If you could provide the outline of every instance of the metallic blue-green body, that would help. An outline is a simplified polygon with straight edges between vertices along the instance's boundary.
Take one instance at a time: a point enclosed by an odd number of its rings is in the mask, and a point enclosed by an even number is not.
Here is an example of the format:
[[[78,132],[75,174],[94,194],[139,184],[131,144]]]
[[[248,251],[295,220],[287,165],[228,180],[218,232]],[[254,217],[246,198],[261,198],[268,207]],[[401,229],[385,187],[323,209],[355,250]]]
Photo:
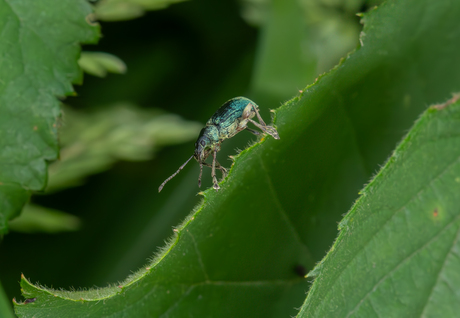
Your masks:
[[[195,158],[199,161],[205,160],[213,150],[220,151],[220,145],[224,140],[232,137],[247,127],[248,119],[254,117],[255,113],[254,108],[258,110],[258,106],[253,102],[247,98],[243,97],[237,97],[228,101],[221,106],[208,121],[205,128],[202,129],[198,138],[195,144]]]
[[[223,104],[207,122],[207,126],[213,125],[219,128],[219,130],[222,136],[229,136],[226,138],[229,138],[236,134],[237,124],[243,117],[244,110],[248,107],[249,104],[253,104],[257,108],[256,104],[250,100],[244,97],[238,97],[230,100]],[[254,111],[252,111],[252,117],[255,115]]]
[[[200,165],[200,174],[198,180],[198,185],[201,186],[201,180],[203,165],[212,168],[211,175],[213,179],[213,186],[216,191],[220,188],[217,181],[215,170],[218,169],[222,172],[222,178],[226,178],[227,170],[217,162],[217,152],[220,151],[220,146],[223,141],[232,137],[242,130],[246,130],[256,135],[261,135],[260,131],[254,130],[248,127],[249,121],[264,133],[271,135],[274,139],[280,139],[277,130],[273,127],[265,124],[258,111],[258,106],[252,101],[244,97],[236,97],[228,101],[221,106],[207,122],[205,128],[202,129],[195,144],[195,152],[177,171],[163,182],[158,189],[161,191],[165,184],[181,171],[190,160],[194,157]],[[213,156],[212,165],[205,162],[211,153]],[[256,115],[259,123],[251,119]]]

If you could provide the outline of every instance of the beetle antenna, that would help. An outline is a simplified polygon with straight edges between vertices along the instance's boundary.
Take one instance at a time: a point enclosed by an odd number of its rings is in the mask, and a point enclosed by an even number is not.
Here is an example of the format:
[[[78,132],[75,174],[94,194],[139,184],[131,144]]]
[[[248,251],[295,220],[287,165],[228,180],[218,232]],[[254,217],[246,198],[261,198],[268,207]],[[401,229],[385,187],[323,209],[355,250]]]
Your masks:
[[[194,156],[193,154],[182,166],[180,166],[178,170],[172,175],[165,180],[159,187],[158,192],[162,192],[161,191],[167,182],[177,175],[186,165]]]

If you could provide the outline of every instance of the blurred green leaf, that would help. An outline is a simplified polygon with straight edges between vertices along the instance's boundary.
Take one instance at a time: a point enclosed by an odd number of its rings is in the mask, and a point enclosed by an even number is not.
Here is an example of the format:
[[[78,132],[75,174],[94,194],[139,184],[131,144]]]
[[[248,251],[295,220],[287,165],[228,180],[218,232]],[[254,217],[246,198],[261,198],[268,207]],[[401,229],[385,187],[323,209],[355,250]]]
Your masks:
[[[273,24],[273,30],[265,32],[275,33],[275,30],[284,30],[290,23],[289,32],[283,34],[283,42],[293,37],[299,37],[297,44],[300,48],[300,53],[303,63],[310,63],[310,71],[305,70],[304,77],[308,74],[313,77],[326,71],[337,64],[339,60],[358,45],[357,41],[360,27],[357,21],[356,14],[366,1],[362,0],[335,1],[319,0],[304,0],[280,2],[285,8],[290,5],[292,12],[284,15],[284,19],[278,19],[278,23],[283,23],[275,26],[277,19],[273,19],[272,14],[282,16],[282,11],[278,7],[277,1],[263,0],[243,0],[242,5],[242,15],[248,23],[255,25]],[[272,41],[275,48],[270,49],[271,54],[282,60],[282,53],[288,51],[282,49],[287,45],[281,45],[282,42]],[[301,22],[302,29],[292,25],[293,21]],[[301,15],[301,19],[292,19],[293,15]],[[290,89],[296,86],[292,85]],[[286,72],[290,69],[286,68]]]
[[[105,21],[109,21],[130,20],[141,16],[148,10],[157,10],[167,8],[169,5],[185,1],[186,0],[100,0],[95,6],[95,13],[98,20]]]
[[[458,22],[460,4],[449,1],[408,0],[404,1],[389,1],[378,9],[366,14],[361,47],[334,69],[276,111],[275,121],[282,140],[267,138],[238,154],[227,179],[221,183],[221,191],[205,190],[204,201],[176,230],[176,235],[151,263],[117,286],[87,291],[69,292],[34,286],[24,279],[20,282],[25,298],[36,297],[36,303],[15,305],[19,317],[43,317],[57,315],[99,317],[103,316],[170,317],[208,316],[229,317],[285,317],[296,313],[310,284],[302,275],[321,259],[337,234],[336,223],[357,197],[357,192],[393,149],[395,144],[428,104],[444,99],[452,92],[460,90],[460,26]],[[354,290],[347,290],[344,297],[353,297]]]
[[[445,104],[432,107],[425,112],[395,151],[385,166],[365,188],[360,198],[339,225],[340,234],[330,251],[308,276],[317,276],[298,317],[411,317],[415,316],[432,317],[455,317],[460,309],[460,260],[458,256],[460,249],[460,195],[460,102],[453,103],[459,99],[460,95]]]
[[[81,80],[81,73],[76,62],[80,51],[79,42],[95,42],[98,37],[98,27],[88,23],[86,19],[91,12],[89,4],[83,0],[76,1],[72,0],[55,1],[45,0],[29,1],[18,0],[0,2],[0,41],[4,44],[0,48],[0,121],[0,172],[0,234],[7,232],[7,220],[17,215],[29,197],[29,191],[42,189],[46,185],[47,166],[46,161],[57,159],[58,148],[56,120],[60,114],[59,103],[55,96],[61,97],[73,93],[71,82]]]
[[[316,70],[318,74],[324,73],[337,64],[341,58],[358,46],[358,36],[361,28],[357,21],[356,13],[359,12],[359,8],[362,3],[362,0],[354,1],[341,1],[327,5],[321,2],[309,0],[302,2],[303,13],[308,27],[308,34],[311,39],[310,42],[311,49],[317,58],[317,66]]]
[[[281,0],[272,0],[268,12],[268,18],[263,28],[260,42],[258,46],[258,52],[251,86],[251,90],[259,105],[270,104],[274,101],[284,101],[295,94],[308,83],[312,82],[316,76],[316,58],[311,50],[305,48],[308,44],[308,40],[306,36],[306,29],[298,2],[294,0],[287,1]]]
[[[24,209],[19,217],[11,220],[9,224],[12,231],[27,233],[54,233],[72,231],[77,231],[80,227],[80,220],[74,216],[64,212],[35,205],[30,203],[25,205]]]
[[[78,63],[82,70],[92,75],[100,77],[105,77],[108,72],[120,74],[124,74],[126,71],[126,66],[124,62],[119,58],[111,54],[106,53],[102,52],[82,52]]]
[[[260,26],[267,22],[269,11],[269,6],[270,0],[241,0],[241,15],[246,22],[251,25]]]
[[[118,160],[138,161],[151,159],[155,151],[166,145],[176,144],[195,139],[203,124],[186,121],[175,115],[167,114],[154,110],[143,110],[128,103],[120,103],[96,112],[86,114],[66,107],[64,113],[64,122],[61,134],[61,145],[60,160],[53,162],[49,168],[49,179],[47,191],[52,192],[66,187],[79,185],[89,175],[101,172],[111,167]]]

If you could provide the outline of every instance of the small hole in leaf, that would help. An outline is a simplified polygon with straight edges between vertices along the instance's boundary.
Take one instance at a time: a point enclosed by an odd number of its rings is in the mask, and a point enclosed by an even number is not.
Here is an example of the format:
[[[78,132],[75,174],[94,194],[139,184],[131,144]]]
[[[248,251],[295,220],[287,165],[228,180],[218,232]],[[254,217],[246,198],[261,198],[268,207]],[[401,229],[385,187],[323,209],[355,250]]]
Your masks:
[[[36,301],[36,298],[29,298],[31,299],[26,299],[24,302],[24,304],[27,304],[32,303]]]

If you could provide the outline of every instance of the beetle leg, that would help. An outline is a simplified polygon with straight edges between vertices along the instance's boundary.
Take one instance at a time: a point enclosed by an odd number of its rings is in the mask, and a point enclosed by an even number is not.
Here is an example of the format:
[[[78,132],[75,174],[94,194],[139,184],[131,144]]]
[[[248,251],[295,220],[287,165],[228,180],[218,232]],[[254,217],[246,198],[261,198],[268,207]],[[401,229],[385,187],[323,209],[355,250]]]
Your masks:
[[[255,121],[249,118],[248,120],[252,123],[257,127],[259,128],[264,132],[270,135],[275,139],[280,139],[279,135],[277,131],[274,127],[266,125],[259,113],[256,106],[254,105],[252,105],[253,108],[259,121],[259,123],[255,122]]]
[[[213,153],[212,170],[211,176],[212,176],[213,181],[214,185],[213,187],[217,192],[220,188],[218,184],[215,171],[216,162],[217,150],[215,149]]]
[[[252,118],[254,115],[254,111],[253,113],[252,108],[256,107],[252,104],[252,103],[248,103],[244,110],[243,111],[242,117],[243,119]]]
[[[253,105],[252,105],[258,119],[260,124],[264,126],[267,126],[262,118],[259,113],[257,108]]]
[[[265,125],[265,126],[262,125],[258,123],[251,119],[248,120],[264,132],[270,135],[275,139],[280,139],[279,135],[277,131],[274,127]]]
[[[226,168],[224,168],[216,159],[216,165],[215,167],[221,171],[222,175],[222,180],[226,177],[228,173]],[[208,167],[212,168],[212,165],[205,162],[203,162],[203,165]]]
[[[216,161],[217,167],[217,168],[221,170],[222,175],[222,179],[226,179],[225,178],[228,174],[227,169],[225,168]]]
[[[260,135],[260,132],[249,128],[247,127],[244,129],[246,130],[257,136],[258,135]]]
[[[201,180],[202,176],[203,164],[202,162],[199,162],[200,166],[200,172],[198,180],[198,186],[201,187]]]

